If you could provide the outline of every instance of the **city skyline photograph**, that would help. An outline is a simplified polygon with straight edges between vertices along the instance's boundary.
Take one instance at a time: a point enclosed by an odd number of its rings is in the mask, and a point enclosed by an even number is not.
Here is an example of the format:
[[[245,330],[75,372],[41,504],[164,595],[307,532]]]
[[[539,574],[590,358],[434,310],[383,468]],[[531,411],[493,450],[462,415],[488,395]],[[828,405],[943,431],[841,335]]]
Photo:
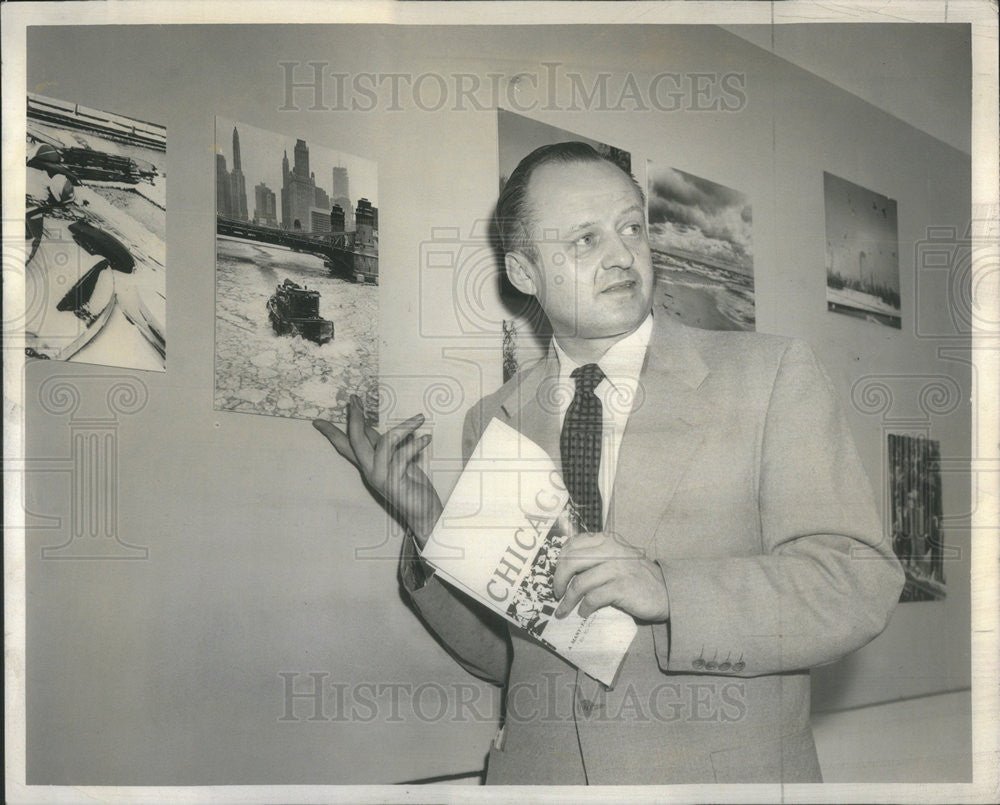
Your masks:
[[[268,132],[220,117],[216,118],[216,143],[230,142],[216,151],[216,185],[215,410],[344,422],[351,395],[357,395],[371,424],[378,422],[378,252],[377,163],[332,151],[285,133]],[[262,192],[256,166],[276,161],[281,183]],[[340,171],[336,194],[332,196],[334,171]],[[319,182],[320,172],[330,172],[329,184]]]
[[[291,134],[265,130],[249,124],[221,116],[216,116],[216,154],[224,157],[226,170],[230,172],[234,169],[234,129],[238,132],[241,169],[245,178],[248,219],[254,218],[254,188],[262,182],[275,195],[280,226],[280,192],[284,183],[282,160],[287,155],[290,170],[295,167],[295,149],[298,141],[304,141],[308,150],[309,173],[315,175],[315,184],[325,192],[331,202],[336,198],[333,174],[334,168],[347,168],[348,196],[354,206],[359,198],[366,198],[373,207],[378,207],[377,166],[371,161],[317,142]],[[348,222],[349,231],[354,222]]]

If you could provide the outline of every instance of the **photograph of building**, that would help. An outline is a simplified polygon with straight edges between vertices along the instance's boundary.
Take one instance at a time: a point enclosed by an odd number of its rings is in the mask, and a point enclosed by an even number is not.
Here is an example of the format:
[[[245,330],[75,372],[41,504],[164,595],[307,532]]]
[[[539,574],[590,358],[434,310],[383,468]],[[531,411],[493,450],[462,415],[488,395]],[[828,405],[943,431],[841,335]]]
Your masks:
[[[217,118],[217,175],[215,407],[219,410],[313,419],[319,417],[344,422],[346,402],[353,393],[362,398],[369,421],[378,421],[378,285],[377,170],[373,162],[308,143],[303,139]],[[253,184],[253,219],[247,217],[245,183]],[[350,198],[348,179],[354,173],[354,187],[368,195]],[[341,204],[331,204],[328,189],[354,213],[348,216]],[[317,181],[316,167],[332,184]]]

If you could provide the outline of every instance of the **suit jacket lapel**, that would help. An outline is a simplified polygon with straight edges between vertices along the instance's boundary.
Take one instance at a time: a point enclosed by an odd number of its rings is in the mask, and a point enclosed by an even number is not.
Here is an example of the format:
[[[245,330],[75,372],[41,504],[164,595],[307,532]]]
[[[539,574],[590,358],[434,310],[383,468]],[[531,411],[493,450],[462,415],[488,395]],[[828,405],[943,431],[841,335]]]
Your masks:
[[[545,450],[561,473],[560,426],[557,401],[559,372],[559,363],[554,349],[550,343],[546,356],[528,371],[523,381],[516,386],[500,405],[499,413],[510,424]]]
[[[648,548],[652,543],[656,528],[692,458],[703,440],[701,425],[703,406],[698,391],[708,373],[708,369],[683,327],[672,323],[664,311],[654,317],[654,327],[640,380],[637,396],[625,430],[619,452],[615,481],[605,530],[616,532],[635,547]]]

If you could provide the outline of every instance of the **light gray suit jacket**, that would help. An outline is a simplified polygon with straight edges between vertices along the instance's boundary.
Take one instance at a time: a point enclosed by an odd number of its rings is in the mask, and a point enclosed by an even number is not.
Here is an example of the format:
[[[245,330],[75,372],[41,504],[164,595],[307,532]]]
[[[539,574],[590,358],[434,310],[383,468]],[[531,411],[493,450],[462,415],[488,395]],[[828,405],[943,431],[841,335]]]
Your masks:
[[[641,623],[614,688],[610,691],[433,576],[420,587],[405,551],[401,576],[417,611],[470,672],[507,687],[503,743],[490,751],[487,783],[603,784],[820,781],[820,771],[809,725],[809,668],[835,660],[869,642],[883,630],[900,593],[904,575],[882,530],[865,473],[831,385],[806,344],[776,336],[693,330],[657,313],[637,395],[622,441],[605,530],[616,532],[660,564],[670,600],[670,620],[660,624]],[[480,401],[467,414],[462,445],[467,458],[491,417],[500,417],[545,448],[558,463],[560,422],[548,395],[558,378],[558,361],[551,347],[547,356]]]

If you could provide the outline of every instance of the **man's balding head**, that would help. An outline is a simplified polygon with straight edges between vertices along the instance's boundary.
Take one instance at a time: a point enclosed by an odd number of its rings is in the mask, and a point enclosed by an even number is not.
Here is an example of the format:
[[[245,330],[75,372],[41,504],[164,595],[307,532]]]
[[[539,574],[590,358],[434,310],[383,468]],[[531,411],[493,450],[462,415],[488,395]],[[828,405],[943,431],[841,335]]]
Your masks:
[[[587,143],[576,141],[569,141],[539,147],[523,158],[508,178],[499,196],[495,216],[501,249],[504,254],[518,252],[533,260],[537,260],[538,252],[533,240],[540,233],[536,232],[538,215],[530,196],[530,181],[537,170],[547,165],[582,163],[607,163],[616,167],[632,182],[644,205],[644,194],[637,181],[615,161],[599,152]]]
[[[643,196],[631,175],[584,143],[565,143],[538,149],[522,161],[509,180],[499,203],[506,274],[516,289],[537,299],[559,343],[574,359],[600,356],[610,345],[634,331],[650,313],[654,284],[650,249],[646,233]]]

